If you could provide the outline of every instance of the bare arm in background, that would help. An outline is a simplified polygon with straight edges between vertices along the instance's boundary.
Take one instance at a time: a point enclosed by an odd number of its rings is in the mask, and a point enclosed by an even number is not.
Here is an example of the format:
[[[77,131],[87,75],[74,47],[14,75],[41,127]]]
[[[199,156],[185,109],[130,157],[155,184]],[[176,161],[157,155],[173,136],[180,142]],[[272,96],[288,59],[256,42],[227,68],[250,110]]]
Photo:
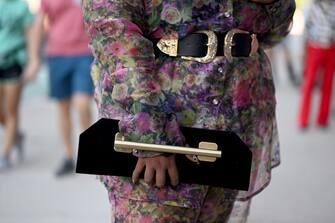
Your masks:
[[[43,30],[44,20],[44,16],[40,13],[38,13],[33,24],[27,28],[25,33],[27,41],[27,50],[28,62],[24,70],[24,80],[25,82],[29,82],[35,79],[41,62],[40,51],[41,46],[44,32]]]

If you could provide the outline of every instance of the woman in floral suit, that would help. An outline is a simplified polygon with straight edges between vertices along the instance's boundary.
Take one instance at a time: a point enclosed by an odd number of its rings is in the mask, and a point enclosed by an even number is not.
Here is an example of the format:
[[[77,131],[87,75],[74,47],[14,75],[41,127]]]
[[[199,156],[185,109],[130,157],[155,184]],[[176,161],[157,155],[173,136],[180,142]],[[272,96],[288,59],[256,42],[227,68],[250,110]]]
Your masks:
[[[232,130],[249,146],[253,154],[252,169],[249,188],[247,192],[201,185],[178,184],[178,172],[173,155],[136,151],[132,154],[139,157],[132,179],[112,176],[101,177],[108,190],[111,204],[113,222],[208,222],[246,221],[250,199],[269,185],[271,168],[279,164],[279,148],[275,114],[275,95],[270,63],[264,52],[265,48],[271,47],[280,41],[289,32],[295,7],[294,0],[112,0],[83,0],[83,6],[86,25],[91,39],[90,44],[95,56],[92,73],[96,88],[95,95],[100,117],[120,120],[120,131],[125,134],[127,140],[147,143],[185,145],[184,138],[179,129],[180,125],[207,129]],[[185,39],[197,32],[205,30],[213,32],[218,36],[247,31],[250,39],[246,47],[241,47],[236,51],[244,51],[248,47],[248,55],[235,53],[235,55],[214,53],[214,57],[204,62],[186,59],[177,55],[167,55],[163,48],[157,49],[156,43],[163,39]],[[170,178],[172,186],[164,186],[166,177]],[[144,180],[138,180],[138,175],[144,169]],[[199,48],[196,42],[191,50]],[[185,50],[181,46],[177,54]],[[224,49],[229,49],[226,43]],[[218,38],[219,45],[222,38]]]

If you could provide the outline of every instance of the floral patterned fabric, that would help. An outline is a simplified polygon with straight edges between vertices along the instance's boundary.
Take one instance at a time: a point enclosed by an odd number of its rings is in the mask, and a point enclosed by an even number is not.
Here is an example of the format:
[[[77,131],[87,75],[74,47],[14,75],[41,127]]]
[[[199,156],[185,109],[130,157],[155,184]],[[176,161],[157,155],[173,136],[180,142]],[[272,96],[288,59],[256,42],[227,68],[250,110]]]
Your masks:
[[[152,201],[139,201],[126,198],[121,198],[115,199],[114,193],[109,193],[111,197],[110,198],[112,209],[112,222],[115,223],[190,223],[227,223],[225,222],[234,223],[242,223],[246,222],[246,218],[248,215],[248,208],[238,206],[237,208],[233,201],[225,198],[224,194],[218,197],[216,193],[220,193],[219,188],[210,188],[203,203],[201,208],[197,209],[187,208],[182,208],[170,205],[162,205]],[[233,207],[238,214],[232,213]],[[247,206],[250,202],[246,202]]]
[[[95,61],[92,68],[92,75],[96,88],[95,95],[100,117],[120,120],[120,131],[126,135],[127,140],[141,142],[176,145],[184,145],[184,139],[179,130],[179,126],[188,126],[211,129],[232,130],[249,146],[253,154],[252,171],[249,192],[238,191],[237,198],[235,192],[227,189],[220,189],[226,198],[246,200],[260,191],[270,182],[271,168],[279,164],[279,148],[275,112],[276,101],[270,63],[262,49],[276,45],[289,31],[295,6],[294,0],[279,0],[271,4],[259,4],[244,0],[83,0],[84,17],[90,38],[90,45],[95,56]],[[223,57],[217,57],[211,62],[206,64],[165,56],[155,58],[152,40],[168,35],[177,35],[181,38],[192,32],[205,29],[220,32],[227,32],[233,28],[239,28],[256,34],[260,44],[257,54],[248,58],[236,58],[230,63]],[[140,201],[154,201],[159,204],[165,204],[174,206],[198,208],[202,205],[209,186],[181,184],[175,188],[166,187],[162,189],[150,187],[141,181],[137,184],[132,184],[129,178],[107,176],[100,177],[114,197],[127,198]],[[157,154],[139,153],[136,156],[151,156]]]

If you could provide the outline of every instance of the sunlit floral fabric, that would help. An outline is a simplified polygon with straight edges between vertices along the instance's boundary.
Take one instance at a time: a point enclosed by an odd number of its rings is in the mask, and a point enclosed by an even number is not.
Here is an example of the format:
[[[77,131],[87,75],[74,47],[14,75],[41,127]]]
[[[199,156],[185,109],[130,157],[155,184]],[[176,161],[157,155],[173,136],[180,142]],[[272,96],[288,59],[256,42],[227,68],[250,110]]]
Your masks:
[[[279,0],[272,4],[262,5],[243,0],[83,0],[83,6],[86,24],[91,40],[90,44],[95,56],[95,62],[92,69],[92,74],[96,87],[95,96],[100,116],[115,119],[121,119],[120,130],[125,133],[128,140],[163,144],[184,145],[184,139],[179,130],[179,126],[189,126],[212,129],[229,130],[235,131],[253,152],[253,160],[250,188],[248,192],[239,192],[238,199],[247,199],[260,191],[269,183],[271,168],[279,163],[279,148],[275,115],[275,94],[269,61],[263,50],[279,42],[289,31],[295,6],[294,0]],[[175,33],[182,37],[194,31],[206,29],[222,32],[227,32],[233,28],[239,28],[257,34],[261,47],[255,56],[248,58],[235,58],[231,64],[223,57],[218,57],[207,65],[174,57],[154,57],[152,39]],[[207,186],[182,184],[175,188],[156,189],[141,183],[134,185],[126,178],[103,176],[102,180],[115,196],[128,197],[137,200],[151,200],[169,205],[188,207],[199,207],[208,189]],[[139,155],[153,155],[144,153]]]

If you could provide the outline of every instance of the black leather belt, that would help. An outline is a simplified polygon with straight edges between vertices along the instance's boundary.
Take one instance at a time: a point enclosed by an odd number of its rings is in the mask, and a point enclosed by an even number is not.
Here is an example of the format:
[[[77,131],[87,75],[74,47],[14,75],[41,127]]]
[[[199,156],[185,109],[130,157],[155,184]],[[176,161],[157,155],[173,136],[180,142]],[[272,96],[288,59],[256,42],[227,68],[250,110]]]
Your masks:
[[[251,48],[252,38],[250,34],[246,31],[234,29],[226,33],[215,33],[212,31],[203,31],[192,33],[181,39],[175,38],[163,38],[157,41],[155,52],[155,56],[159,56],[163,54],[166,54],[170,56],[181,57],[185,59],[198,61],[199,62],[206,63],[210,62],[217,56],[225,56],[230,62],[235,57],[249,57],[251,52]]]

